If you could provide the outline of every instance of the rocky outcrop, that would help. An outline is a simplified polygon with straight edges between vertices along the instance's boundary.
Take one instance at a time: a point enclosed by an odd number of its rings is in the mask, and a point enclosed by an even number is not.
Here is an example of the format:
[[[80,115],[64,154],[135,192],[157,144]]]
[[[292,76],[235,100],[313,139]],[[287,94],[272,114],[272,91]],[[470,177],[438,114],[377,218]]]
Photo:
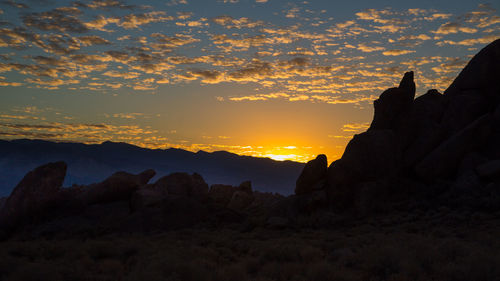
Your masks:
[[[500,156],[500,83],[500,39],[487,46],[474,57],[445,92],[441,94],[436,90],[431,90],[415,99],[414,72],[406,72],[398,87],[385,90],[374,103],[374,119],[366,132],[354,136],[347,146],[341,158],[331,163],[325,175],[321,177],[320,168],[313,168],[318,160],[310,161],[297,181],[296,193],[299,198],[296,202],[307,202],[313,198],[310,194],[315,190],[315,183],[326,179],[326,192],[329,206],[340,211],[355,209],[361,213],[366,213],[374,209],[386,208],[392,204],[402,205],[402,197],[409,202],[431,197],[435,199],[450,193],[446,190],[466,190],[470,194],[471,186],[478,190],[486,190],[481,185],[498,177]],[[315,176],[308,176],[312,171],[319,171]]]
[[[299,195],[313,192],[315,190],[319,190],[324,188],[325,184],[325,178],[327,170],[327,158],[325,154],[320,154],[314,159],[308,162],[305,166],[302,172],[296,182],[295,193]]]
[[[65,162],[54,162],[39,167],[28,173],[14,189],[11,194],[6,200],[3,207],[0,211],[0,222],[7,225],[14,225],[23,220],[28,220],[36,219],[37,216],[41,216],[45,210],[52,207],[60,198],[58,195],[65,177],[67,167]]]
[[[353,201],[358,194],[358,184],[364,182],[378,180],[388,181],[397,176],[401,165],[401,154],[400,147],[395,134],[392,130],[383,129],[385,130],[371,130],[354,136],[347,146],[342,158],[332,163],[328,169],[327,178],[327,194],[333,205],[337,208],[343,209],[346,206],[352,205]]]
[[[246,181],[237,186],[226,185],[218,184],[211,185],[208,195],[217,205],[229,208],[237,211],[241,211],[250,206],[255,199],[251,185],[251,181]]]
[[[467,65],[449,87],[445,92],[445,95],[452,97],[461,95],[478,96],[487,100],[490,106],[500,104],[500,85],[499,81],[500,73],[500,40],[497,40],[489,44],[473,57]]]
[[[168,190],[159,188],[153,184],[148,184],[137,189],[132,195],[129,202],[130,206],[130,210],[133,212],[141,209],[149,207],[153,207],[161,203],[168,195]]]
[[[455,171],[466,153],[478,148],[484,142],[491,132],[491,114],[487,113],[459,132],[449,138],[438,146],[415,167],[416,172],[419,177],[427,181],[431,181],[437,178],[449,176]]]
[[[374,101],[374,110],[375,108],[374,118],[370,126],[369,130],[392,129],[399,127],[404,117],[410,110],[412,106],[415,93],[414,75],[412,71],[406,73],[397,88],[391,88],[383,92],[378,99]]]
[[[122,200],[128,200],[134,191],[138,189],[141,186],[145,185],[155,174],[155,170],[146,170],[139,174],[135,175],[125,172],[117,172],[102,182],[94,184],[81,188],[81,197],[86,205],[99,203],[103,203]]]
[[[227,206],[229,209],[236,210],[242,210],[249,206],[253,201],[254,197],[250,194],[246,192],[242,191],[238,191],[234,192]]]
[[[479,177],[486,179],[496,179],[500,178],[500,159],[496,159],[483,164],[479,165],[476,167],[476,171]]]
[[[169,195],[183,196],[188,197],[195,197],[206,196],[208,193],[208,186],[204,180],[199,174],[195,173],[191,175],[184,173],[173,173],[159,179],[154,185],[157,189],[166,190]]]
[[[143,185],[134,192],[130,200],[130,205],[131,211],[135,211],[141,209],[149,207],[153,207],[164,203],[164,201],[170,198],[177,198],[182,197],[204,199],[208,194],[208,186],[204,180],[200,175],[195,173],[192,175],[185,173],[172,173],[172,174],[162,177],[153,184]]]

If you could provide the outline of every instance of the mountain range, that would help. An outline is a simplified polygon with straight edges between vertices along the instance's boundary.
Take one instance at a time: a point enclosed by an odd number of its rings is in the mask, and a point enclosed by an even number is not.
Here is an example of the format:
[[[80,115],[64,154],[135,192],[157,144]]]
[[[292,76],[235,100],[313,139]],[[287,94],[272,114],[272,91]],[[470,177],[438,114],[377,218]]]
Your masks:
[[[88,184],[101,181],[114,172],[121,171],[137,173],[150,168],[155,170],[157,178],[175,172],[200,173],[208,184],[214,184],[219,183],[235,185],[247,180],[251,180],[255,190],[266,192],[274,192],[288,195],[292,193],[295,186],[295,181],[304,167],[303,163],[288,161],[277,161],[267,158],[262,158],[247,156],[242,156],[224,151],[209,152],[199,151],[195,153],[180,149],[171,148],[167,149],[147,149],[125,143],[119,143],[107,141],[100,144],[90,144],[55,142],[39,140],[18,139],[20,140],[0,140],[0,196],[7,196],[27,172],[47,162],[63,161],[68,164],[67,174],[63,186],[70,186],[74,184]]]

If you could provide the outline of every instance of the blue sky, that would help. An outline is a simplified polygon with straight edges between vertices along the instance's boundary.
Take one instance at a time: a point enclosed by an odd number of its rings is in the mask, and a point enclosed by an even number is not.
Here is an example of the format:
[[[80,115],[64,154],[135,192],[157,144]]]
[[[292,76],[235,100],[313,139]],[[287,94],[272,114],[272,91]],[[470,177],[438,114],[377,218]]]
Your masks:
[[[418,95],[432,88],[444,91],[468,60],[485,45],[500,37],[500,4],[475,1],[283,1],[271,0],[181,1],[129,1],[107,0],[81,1],[9,1],[0,2],[0,136],[5,139],[28,138],[96,143],[107,140],[127,142],[150,148],[178,147],[190,150],[226,150],[242,154],[305,161],[320,153],[328,154],[330,161],[340,157],[349,137],[366,129],[373,113],[372,102],[385,89],[397,84],[405,71],[415,70]]]

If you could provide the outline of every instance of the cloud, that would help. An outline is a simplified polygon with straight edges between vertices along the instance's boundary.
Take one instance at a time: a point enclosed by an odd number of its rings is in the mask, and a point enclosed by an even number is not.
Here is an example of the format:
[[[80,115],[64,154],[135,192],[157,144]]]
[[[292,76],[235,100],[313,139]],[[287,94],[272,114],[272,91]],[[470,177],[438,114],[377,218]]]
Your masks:
[[[119,62],[125,64],[126,64],[136,59],[130,56],[127,52],[112,50],[109,51],[106,51],[104,52],[107,56],[106,60],[111,61]]]
[[[449,22],[440,26],[436,31],[431,31],[437,34],[447,35],[448,34],[452,34],[460,32],[469,33],[476,33],[477,29],[472,28],[463,26],[463,25],[457,22]]]
[[[56,78],[50,79],[46,79],[46,80],[38,78],[26,78],[25,81],[33,84],[45,86],[56,87],[63,85],[73,84],[77,84],[81,81],[72,79],[67,80],[57,79]]]
[[[411,50],[405,50],[391,49],[393,50],[388,50],[383,52],[383,55],[388,56],[396,56],[403,55],[416,52],[417,51]]]
[[[355,14],[359,19],[364,20],[369,20],[380,23],[386,23],[386,20],[382,19],[382,16],[385,16],[392,15],[392,12],[389,10],[366,9],[366,10],[359,12]]]
[[[142,116],[140,117],[144,116],[144,113],[117,113],[112,115],[112,117],[116,118],[125,119],[130,119],[134,120],[138,118],[136,117]]]
[[[349,124],[344,124],[342,128],[340,129],[344,132],[357,132],[366,131],[369,127],[369,123],[347,123]]]
[[[209,84],[215,84],[224,81],[223,77],[223,73],[220,72],[216,70],[192,70],[194,71],[189,71],[189,74],[193,76],[202,78],[201,82]]]
[[[300,10],[298,7],[294,7],[290,9],[286,12],[286,13],[285,17],[288,18],[297,18],[298,16],[298,12],[299,14]]]
[[[253,28],[264,25],[262,21],[253,21],[246,17],[242,17],[238,19],[236,19],[228,15],[222,15],[224,16],[219,16],[212,19],[212,23],[213,22],[222,26],[223,26],[228,29],[237,28],[235,29],[248,28]]]
[[[127,5],[122,2],[123,1],[111,0],[94,0],[87,4],[79,1],[75,2],[75,6],[82,7],[94,9],[108,9],[112,8],[127,9],[131,9],[135,7],[132,5]]]
[[[34,60],[39,64],[54,66],[67,66],[68,64],[68,62],[64,60],[55,57],[37,56],[32,59]]]
[[[154,33],[150,36],[155,39],[156,39],[156,42],[151,44],[150,46],[155,49],[170,49],[179,47],[185,45],[195,43],[200,41],[200,39],[195,39],[192,35],[182,34],[175,34],[175,36],[169,36],[162,34],[158,33]]]
[[[4,86],[3,87],[7,86],[16,87],[24,85],[22,84],[24,83],[15,82],[5,81],[5,77],[0,77],[0,86]],[[2,117],[1,115],[0,117]]]
[[[402,36],[397,39],[398,41],[413,40],[420,40],[424,41],[433,39],[429,36],[425,34],[421,34],[417,35],[406,35]]]
[[[2,1],[2,3],[6,4],[12,7],[14,7],[20,9],[28,9],[29,7],[29,6],[23,3],[18,3],[13,0],[5,0],[7,1]]]
[[[136,72],[128,72],[122,73],[114,70],[110,70],[102,74],[102,75],[115,78],[131,79],[136,78],[140,76],[140,73]]]
[[[433,71],[439,74],[444,74],[457,72],[461,69],[466,65],[467,61],[461,58],[457,57],[449,57],[451,58],[446,58],[447,62],[443,63],[438,66],[432,68]]]
[[[188,1],[186,0],[170,0],[169,4],[168,2],[167,5],[172,6],[178,5],[181,4],[188,4]]]
[[[364,43],[359,43],[357,49],[363,52],[369,52],[380,51],[385,50],[385,48],[380,46],[369,46]]]
[[[120,19],[120,21],[117,25],[126,29],[131,29],[138,28],[139,26],[153,22],[160,22],[174,20],[175,18],[171,16],[166,16],[166,12],[162,11],[154,11],[149,13],[137,14],[130,14],[125,16]]]
[[[500,34],[490,34],[492,35],[482,36],[484,37],[466,39],[459,41],[446,40],[436,43],[440,46],[446,45],[446,44],[450,45],[454,45],[471,46],[478,44],[486,44],[490,43],[499,38],[500,38]]]
[[[85,46],[100,45],[107,45],[111,44],[109,41],[99,36],[93,35],[89,36],[82,36],[78,37],[78,39],[81,43],[81,44]]]
[[[25,137],[28,138],[39,138],[66,141],[71,140],[86,143],[93,143],[100,142],[111,139],[117,141],[126,141],[128,142],[148,139],[158,132],[148,128],[141,127],[137,125],[117,125],[101,123],[91,124],[93,123],[72,123],[50,122],[41,122],[36,124],[28,123],[12,123],[0,122],[0,131],[0,135],[19,138]]]
[[[273,69],[270,63],[262,61],[257,59],[253,59],[251,63],[240,69],[229,73],[227,78],[232,81],[236,81],[255,82],[261,79],[265,79],[273,74]]]
[[[106,32],[112,32],[112,30],[105,29],[104,27],[110,24],[119,24],[120,20],[119,18],[115,17],[106,17],[102,15],[100,15],[94,20],[89,22],[85,22],[84,25],[89,29],[93,29]]]
[[[41,30],[48,31],[73,32],[78,33],[88,32],[88,29],[84,23],[79,20],[76,15],[82,12],[75,8],[60,8],[58,9],[54,9],[50,11],[37,13],[33,13],[27,14],[22,17],[23,23],[27,26],[36,28]]]

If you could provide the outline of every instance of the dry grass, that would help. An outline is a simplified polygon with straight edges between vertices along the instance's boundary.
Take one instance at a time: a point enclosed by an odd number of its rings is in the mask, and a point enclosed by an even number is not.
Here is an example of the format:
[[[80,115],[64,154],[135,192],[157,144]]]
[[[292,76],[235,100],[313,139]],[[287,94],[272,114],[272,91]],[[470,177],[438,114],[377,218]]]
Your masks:
[[[500,280],[500,227],[497,217],[490,215],[478,222],[477,215],[471,215],[469,219],[458,224],[448,225],[440,214],[430,213],[415,221],[411,216],[387,217],[382,220],[366,220],[336,229],[325,230],[308,228],[299,230],[273,230],[258,228],[246,233],[228,229],[215,230],[189,229],[152,235],[130,235],[108,236],[85,240],[52,240],[40,239],[28,241],[8,241],[0,243],[0,280],[76,280],[173,280],[214,281],[235,280],[239,281],[254,280],[302,280],[306,281],[337,280],[446,280],[454,281],[467,280]]]

